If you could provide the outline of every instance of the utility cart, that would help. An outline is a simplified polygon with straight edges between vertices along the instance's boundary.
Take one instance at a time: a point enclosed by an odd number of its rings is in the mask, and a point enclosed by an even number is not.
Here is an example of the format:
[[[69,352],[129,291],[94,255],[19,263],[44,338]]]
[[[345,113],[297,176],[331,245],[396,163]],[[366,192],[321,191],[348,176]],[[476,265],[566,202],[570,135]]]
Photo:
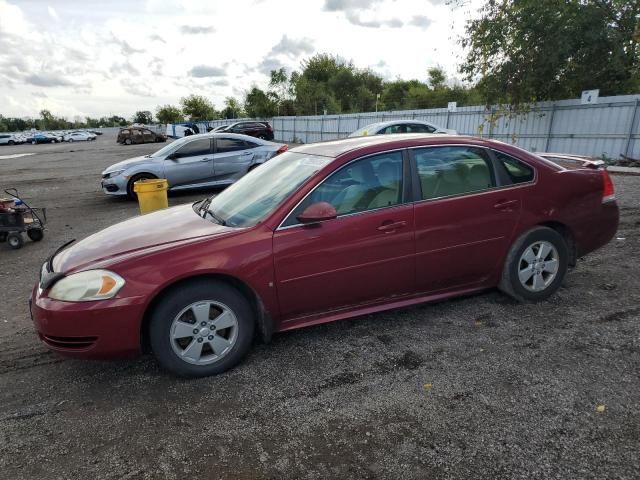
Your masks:
[[[46,208],[32,208],[21,199],[16,189],[8,189],[4,191],[11,198],[0,199],[0,242],[6,241],[10,248],[17,249],[22,248],[24,241],[23,232],[33,241],[36,242],[42,240],[44,235],[46,220]]]

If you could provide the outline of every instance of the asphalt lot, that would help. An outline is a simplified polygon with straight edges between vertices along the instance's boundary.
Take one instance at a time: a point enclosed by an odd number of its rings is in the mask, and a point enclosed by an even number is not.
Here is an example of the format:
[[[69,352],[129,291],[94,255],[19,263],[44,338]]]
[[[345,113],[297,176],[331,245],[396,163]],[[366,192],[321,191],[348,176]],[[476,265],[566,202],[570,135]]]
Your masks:
[[[541,304],[517,304],[495,291],[469,297],[279,334],[270,345],[256,345],[246,361],[225,375],[192,381],[178,380],[161,371],[150,356],[128,362],[85,362],[66,359],[50,353],[38,342],[29,319],[27,300],[43,259],[67,239],[81,238],[111,224],[137,215],[137,204],[104,196],[98,186],[100,170],[117,161],[156,150],[159,145],[121,146],[105,134],[93,143],[3,147],[0,156],[28,152],[36,155],[0,160],[0,188],[17,187],[30,204],[49,208],[49,229],[42,243],[26,242],[24,249],[15,252],[0,243],[0,477],[9,479],[54,478],[134,479],[157,478],[402,478],[636,478],[640,477],[640,176],[614,176],[622,218],[617,240],[580,261],[557,295]],[[171,205],[195,201],[205,193],[170,196]]]

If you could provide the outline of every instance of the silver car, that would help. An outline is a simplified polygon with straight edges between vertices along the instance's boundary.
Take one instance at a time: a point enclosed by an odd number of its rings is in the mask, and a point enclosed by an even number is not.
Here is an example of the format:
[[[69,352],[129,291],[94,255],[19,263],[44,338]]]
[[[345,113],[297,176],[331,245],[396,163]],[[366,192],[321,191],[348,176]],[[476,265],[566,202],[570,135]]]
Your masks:
[[[131,198],[135,198],[133,187],[134,182],[143,179],[163,178],[168,180],[169,190],[182,190],[197,188],[229,185],[235,182],[249,171],[277,155],[287,150],[287,145],[238,134],[211,133],[192,135],[176,140],[152,154],[133,158],[112,165],[102,172],[102,188],[105,193],[111,195],[127,195]]]
[[[407,133],[421,133],[444,134],[458,134],[455,130],[444,128],[428,122],[417,120],[396,120],[374,123],[363,127],[350,134],[349,137],[357,137],[371,135]]]

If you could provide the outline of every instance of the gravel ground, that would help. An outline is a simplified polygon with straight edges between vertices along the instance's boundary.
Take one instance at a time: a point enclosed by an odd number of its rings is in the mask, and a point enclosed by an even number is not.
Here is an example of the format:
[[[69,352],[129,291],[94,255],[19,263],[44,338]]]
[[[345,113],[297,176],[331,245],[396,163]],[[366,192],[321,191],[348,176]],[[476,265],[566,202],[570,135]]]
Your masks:
[[[45,239],[13,252],[0,243],[0,476],[7,479],[56,478],[133,479],[160,478],[339,478],[638,478],[640,474],[640,279],[640,176],[614,176],[622,216],[617,240],[580,261],[556,296],[540,304],[517,304],[495,291],[454,300],[370,316],[276,335],[271,345],[257,345],[244,363],[224,375],[192,381],[178,380],[161,371],[150,356],[127,362],[85,362],[66,359],[48,352],[36,339],[28,314],[27,299],[43,259],[65,240],[84,236],[137,213],[136,204],[103,196],[98,187],[99,171],[115,161],[154,151],[158,145],[125,147],[116,145],[112,136],[103,135],[94,143],[3,147],[0,155],[28,152],[36,155],[0,160],[0,188],[17,187],[29,202],[48,208],[50,223]],[[170,197],[170,204],[188,203],[204,195],[200,193]]]

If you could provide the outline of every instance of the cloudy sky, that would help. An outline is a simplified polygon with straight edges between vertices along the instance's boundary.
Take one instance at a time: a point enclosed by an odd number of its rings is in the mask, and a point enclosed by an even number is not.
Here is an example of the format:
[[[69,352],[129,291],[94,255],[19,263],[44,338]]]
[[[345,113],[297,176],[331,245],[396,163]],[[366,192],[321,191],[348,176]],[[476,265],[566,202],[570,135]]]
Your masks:
[[[440,66],[454,79],[463,53],[458,43],[466,20],[476,11],[482,1],[472,0],[464,7],[452,8],[443,0],[104,0],[0,0],[0,114],[7,116],[36,116],[43,107],[68,118],[116,114],[130,116],[137,110],[155,110],[158,105],[178,102],[180,97],[193,93],[206,95],[220,108],[226,95],[242,99],[244,92],[254,84],[266,88],[269,70],[283,66],[290,70],[299,68],[301,60],[316,53],[332,53],[354,62],[359,67],[369,67],[386,78],[425,79],[428,67]]]

